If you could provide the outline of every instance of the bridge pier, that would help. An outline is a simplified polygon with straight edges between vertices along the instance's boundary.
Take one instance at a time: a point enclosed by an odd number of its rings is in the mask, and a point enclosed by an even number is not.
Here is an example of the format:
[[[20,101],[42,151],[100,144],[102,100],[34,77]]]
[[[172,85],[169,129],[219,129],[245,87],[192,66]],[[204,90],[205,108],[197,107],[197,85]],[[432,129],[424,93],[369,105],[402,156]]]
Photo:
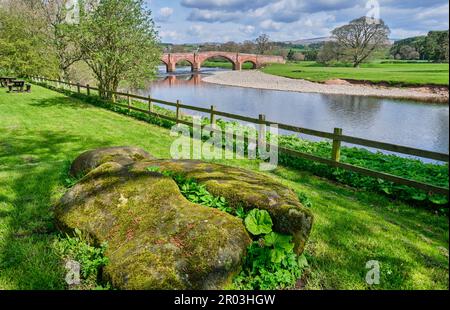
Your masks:
[[[169,63],[167,66],[167,72],[170,73],[175,72],[176,70],[176,63]]]
[[[197,62],[193,62],[195,63],[192,65],[192,72],[197,72],[201,70],[201,64]]]

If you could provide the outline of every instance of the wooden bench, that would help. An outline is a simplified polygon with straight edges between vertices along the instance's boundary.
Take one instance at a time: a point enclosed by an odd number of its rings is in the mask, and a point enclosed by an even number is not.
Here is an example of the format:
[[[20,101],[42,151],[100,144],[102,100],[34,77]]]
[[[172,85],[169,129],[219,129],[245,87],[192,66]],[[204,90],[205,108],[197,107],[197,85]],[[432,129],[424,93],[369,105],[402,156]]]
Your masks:
[[[8,84],[9,92],[23,92],[25,87],[25,81],[21,80],[14,80],[10,83]],[[31,84],[29,88],[30,90],[31,88]],[[28,89],[28,84],[27,86],[27,91]]]
[[[0,87],[4,87],[2,88],[8,87],[8,85],[13,81],[18,79],[14,77],[0,77]]]

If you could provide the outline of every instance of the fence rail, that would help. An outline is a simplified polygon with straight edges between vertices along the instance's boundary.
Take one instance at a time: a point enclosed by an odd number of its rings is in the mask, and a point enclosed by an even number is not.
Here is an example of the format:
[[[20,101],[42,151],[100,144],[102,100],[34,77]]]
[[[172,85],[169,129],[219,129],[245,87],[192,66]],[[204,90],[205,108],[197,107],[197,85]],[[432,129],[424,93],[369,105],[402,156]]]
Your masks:
[[[422,190],[431,193],[449,196],[449,189],[389,174],[340,162],[340,151],[342,142],[408,155],[445,162],[449,163],[449,154],[442,153],[382,142],[344,135],[341,128],[335,128],[333,132],[325,132],[266,120],[265,115],[259,115],[259,119],[220,111],[217,111],[213,105],[210,109],[182,104],[180,101],[173,102],[121,92],[109,92],[112,96],[114,104],[130,110],[136,111],[159,117],[167,120],[192,126],[192,124],[183,120],[181,116],[181,109],[190,110],[205,113],[210,115],[211,123],[214,123],[216,116],[221,116],[226,118],[233,119],[256,124],[263,127],[273,125],[277,125],[280,129],[284,130],[332,140],[333,144],[331,159],[321,157],[314,155],[285,148],[279,146],[279,151],[289,155],[321,163],[330,166],[347,170],[371,177],[377,178]],[[66,85],[77,88],[77,92],[81,94],[81,89],[86,89],[89,96],[91,90],[99,91],[98,88],[80,84],[48,79],[41,77],[31,77],[34,82],[48,82],[55,83],[58,88],[61,85]],[[153,107],[154,103],[160,104],[176,108],[176,116],[175,118],[154,112]],[[131,99],[136,99],[148,102],[149,109],[145,110],[132,106]],[[122,104],[115,101],[117,96],[128,98],[128,105]]]

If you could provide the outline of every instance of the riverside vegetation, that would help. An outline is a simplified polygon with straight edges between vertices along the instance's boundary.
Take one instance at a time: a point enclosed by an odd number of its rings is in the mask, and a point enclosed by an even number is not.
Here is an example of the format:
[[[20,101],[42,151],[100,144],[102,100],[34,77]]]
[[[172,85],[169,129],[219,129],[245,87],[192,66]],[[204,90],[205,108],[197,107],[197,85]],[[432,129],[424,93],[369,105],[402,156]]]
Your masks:
[[[253,237],[253,242],[248,248],[242,272],[235,278],[231,289],[258,290],[271,290],[278,289],[293,288],[302,274],[304,268],[308,266],[307,260],[304,255],[298,257],[294,252],[294,244],[292,241],[292,236],[280,234],[272,230],[273,224],[270,214],[265,210],[254,209],[246,213],[243,207],[231,208],[225,197],[216,197],[209,193],[205,186],[199,184],[193,179],[187,178],[181,174],[166,170],[162,172],[159,166],[151,166],[146,169],[152,172],[158,172],[166,176],[173,178],[180,188],[182,194],[191,202],[208,207],[215,208],[240,218],[244,221],[246,229]]]
[[[280,163],[286,166],[311,172],[319,176],[328,178],[353,187],[376,192],[394,199],[400,199],[421,206],[425,206],[443,213],[448,214],[446,206],[448,202],[447,196],[429,193],[410,187],[379,179],[362,175],[342,169],[329,167],[329,166],[286,154],[280,153]],[[448,187],[449,181],[448,164],[425,163],[417,159],[406,158],[379,152],[374,153],[362,148],[342,146],[341,151],[341,161],[347,163],[362,167],[443,187]],[[332,143],[327,141],[317,142],[308,141],[295,136],[288,136],[280,135],[278,139],[279,145],[294,150],[326,158],[331,155]],[[154,116],[150,116],[137,111],[130,111],[126,108],[114,105],[97,97],[89,97],[68,92],[67,94],[75,97],[80,96],[85,100],[120,113],[126,114],[169,129],[176,123]],[[155,112],[166,116],[175,117],[175,112],[155,105]],[[230,122],[218,119],[216,123],[223,131]],[[133,106],[143,109],[148,109],[147,105],[138,101],[132,101]],[[241,125],[237,122],[232,122],[236,128],[241,128],[248,135],[251,129]],[[202,125],[209,124],[209,118],[202,118]],[[193,120],[189,115],[183,118],[188,121]],[[119,99],[119,103],[126,104],[126,102]],[[204,139],[210,139],[206,135]]]

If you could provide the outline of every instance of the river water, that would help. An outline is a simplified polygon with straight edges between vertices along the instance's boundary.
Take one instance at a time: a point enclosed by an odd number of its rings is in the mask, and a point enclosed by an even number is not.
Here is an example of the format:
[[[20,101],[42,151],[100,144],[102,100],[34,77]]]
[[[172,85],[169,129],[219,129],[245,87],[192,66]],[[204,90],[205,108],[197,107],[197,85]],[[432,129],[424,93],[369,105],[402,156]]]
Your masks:
[[[258,114],[265,114],[267,120],[323,131],[332,132],[334,127],[340,127],[346,135],[444,153],[449,153],[449,106],[444,104],[435,104],[401,100],[383,99],[354,96],[314,94],[254,89],[216,85],[202,82],[201,76],[220,69],[208,69],[202,70],[201,74],[193,75],[189,72],[190,68],[182,68],[172,75],[161,74],[158,80],[153,82],[146,88],[138,91],[142,95],[150,95],[154,98],[169,101],[181,100],[183,104],[198,106],[208,108],[213,104],[220,111],[258,118]],[[318,140],[311,137],[303,136],[314,140]]]

